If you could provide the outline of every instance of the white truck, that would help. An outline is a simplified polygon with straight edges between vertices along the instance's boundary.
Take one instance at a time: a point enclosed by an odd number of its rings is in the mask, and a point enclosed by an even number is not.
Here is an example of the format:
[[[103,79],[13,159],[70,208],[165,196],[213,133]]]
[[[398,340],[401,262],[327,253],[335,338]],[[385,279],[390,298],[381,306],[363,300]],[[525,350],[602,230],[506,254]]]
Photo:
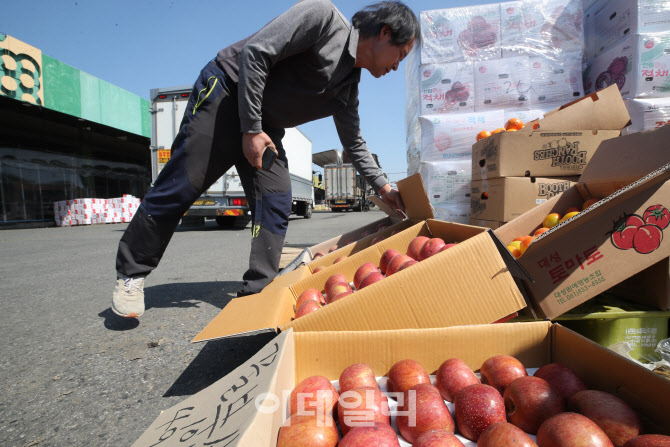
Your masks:
[[[220,178],[195,202],[182,219],[182,225],[203,225],[206,219],[215,219],[220,226],[245,225],[250,218],[250,213],[240,179],[234,166]],[[151,138],[152,184],[171,155],[171,146],[177,134],[193,86],[186,86],[151,89],[150,93],[151,101],[151,123],[152,127]],[[291,212],[310,219],[314,206],[314,196],[312,162],[312,143],[298,128],[288,128],[282,142],[289,161],[293,204]]]

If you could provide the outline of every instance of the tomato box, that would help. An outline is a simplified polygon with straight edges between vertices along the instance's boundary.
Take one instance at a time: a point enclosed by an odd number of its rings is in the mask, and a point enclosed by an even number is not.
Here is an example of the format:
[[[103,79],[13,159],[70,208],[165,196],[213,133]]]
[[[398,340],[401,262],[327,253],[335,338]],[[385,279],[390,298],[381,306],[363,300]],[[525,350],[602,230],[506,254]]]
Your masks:
[[[483,139],[474,144],[472,150],[472,180],[491,179],[501,177],[537,177],[572,176],[581,174],[587,164],[603,141],[619,136],[621,130],[629,123],[630,118],[618,89],[609,87],[600,91],[563,106],[545,114],[543,118],[526,124],[520,131],[499,133]]]
[[[515,260],[490,229],[428,219],[316,273],[304,276],[301,280],[287,287],[270,289],[254,295],[234,299],[195,337],[196,342],[246,333],[265,333],[292,328],[298,331],[354,331],[441,327],[468,324],[492,323],[515,313],[527,305],[513,276],[528,278]],[[334,273],[341,273],[351,283],[358,268],[368,262],[377,266],[383,253],[390,248],[404,254],[412,240],[418,236],[439,237],[457,245],[357,291],[343,299],[331,303],[307,315],[294,319],[296,302],[301,293],[310,288],[323,290],[326,282]]]
[[[670,204],[670,154],[667,150],[670,128],[659,129],[625,136],[606,141],[586,169],[577,185],[496,230],[497,234],[504,243],[510,243],[515,237],[529,235],[542,226],[543,219],[552,212],[562,214],[570,207],[581,207],[588,198],[600,200],[578,214],[539,236],[518,260],[535,281],[525,283],[532,307],[540,316],[552,319],[629,278],[637,273],[666,259],[670,254],[670,242],[662,236],[670,221],[670,213],[667,208]]]
[[[385,376],[394,363],[403,359],[415,359],[431,374],[448,358],[461,358],[472,370],[478,370],[486,359],[501,354],[514,356],[528,368],[537,368],[550,363],[561,363],[574,370],[589,388],[616,394],[635,410],[643,421],[645,433],[669,434],[668,415],[670,411],[670,381],[560,325],[547,322],[529,322],[428,329],[414,329],[366,332],[298,332],[291,330],[282,332],[245,363],[210,386],[163,411],[156,410],[156,419],[136,441],[134,447],[187,445],[197,446],[214,445],[245,447],[276,447],[279,429],[285,420],[288,395],[299,382],[313,375],[322,375],[332,381],[338,380],[342,370],[355,363],[365,363],[371,366],[376,376]]]
[[[521,215],[527,211],[575,185],[579,177],[555,177],[551,178],[521,177],[508,177],[486,180],[472,181],[470,198],[471,202],[470,218],[492,221],[508,222]]]

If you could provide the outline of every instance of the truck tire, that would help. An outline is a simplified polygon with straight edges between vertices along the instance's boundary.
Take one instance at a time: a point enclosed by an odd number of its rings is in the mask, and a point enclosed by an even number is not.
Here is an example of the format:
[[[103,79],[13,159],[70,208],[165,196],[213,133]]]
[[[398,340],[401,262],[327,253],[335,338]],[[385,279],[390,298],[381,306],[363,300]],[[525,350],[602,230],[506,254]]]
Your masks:
[[[220,227],[227,228],[234,226],[236,220],[236,216],[217,216],[216,218],[216,222]]]
[[[312,205],[308,203],[306,203],[306,210],[304,214],[304,218],[306,219],[310,219],[312,217],[312,213],[313,209]]]
[[[367,205],[363,205],[362,210],[363,212],[367,212],[371,210],[370,209],[369,205],[365,204]]]

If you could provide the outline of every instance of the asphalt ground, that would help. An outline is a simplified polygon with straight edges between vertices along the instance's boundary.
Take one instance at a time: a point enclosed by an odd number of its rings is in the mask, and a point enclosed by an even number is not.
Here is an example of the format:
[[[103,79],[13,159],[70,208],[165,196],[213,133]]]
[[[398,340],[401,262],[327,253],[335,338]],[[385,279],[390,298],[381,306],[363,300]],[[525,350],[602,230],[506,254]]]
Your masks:
[[[204,227],[178,228],[160,265],[147,279],[145,285],[146,312],[139,320],[118,317],[109,308],[115,281],[115,259],[118,242],[127,224],[114,224],[57,228],[0,230],[0,332],[3,341],[0,347],[0,447],[61,446],[129,446],[143,433],[160,413],[219,379],[247,360],[271,339],[272,335],[260,335],[198,343],[190,342],[226,305],[241,286],[241,278],[247,266],[251,233],[250,228],[221,229],[211,220]],[[285,245],[299,248],[312,245],[384,217],[378,210],[365,213],[316,212],[310,220],[292,215]]]

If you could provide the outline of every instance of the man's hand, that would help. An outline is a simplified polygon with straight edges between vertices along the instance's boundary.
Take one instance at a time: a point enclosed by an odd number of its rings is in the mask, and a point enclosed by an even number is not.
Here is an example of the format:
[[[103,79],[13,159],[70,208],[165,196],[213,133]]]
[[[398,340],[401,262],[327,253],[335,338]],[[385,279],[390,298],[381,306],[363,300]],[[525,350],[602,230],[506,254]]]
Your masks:
[[[266,133],[262,132],[257,134],[249,133],[244,133],[242,142],[243,146],[243,152],[245,157],[254,168],[262,169],[262,156],[266,147],[269,147],[276,152],[276,148],[269,136]]]
[[[399,193],[396,189],[391,188],[390,184],[386,184],[377,192],[381,197],[383,201],[400,215],[400,216],[405,217],[401,212],[404,213],[405,209],[403,204],[402,199]]]

